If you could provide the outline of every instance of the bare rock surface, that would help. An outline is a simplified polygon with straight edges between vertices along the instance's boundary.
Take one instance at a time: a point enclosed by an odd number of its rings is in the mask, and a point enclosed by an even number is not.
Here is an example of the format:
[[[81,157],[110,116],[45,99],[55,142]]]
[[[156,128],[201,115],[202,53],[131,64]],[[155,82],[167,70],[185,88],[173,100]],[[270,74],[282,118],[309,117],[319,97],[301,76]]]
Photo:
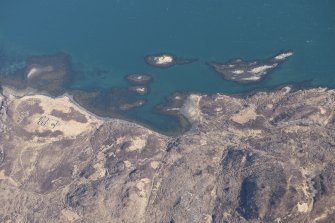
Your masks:
[[[149,55],[148,55],[144,58],[145,62],[149,65],[160,68],[169,68],[175,65],[181,65],[190,64],[198,60],[194,59],[186,59],[178,57],[175,56],[170,54],[164,53],[161,54]]]
[[[66,96],[52,98],[47,96],[26,94],[16,95],[8,89],[4,88],[0,101],[0,216],[0,222],[171,222],[321,222],[335,222],[335,152],[335,91],[325,89],[312,89],[293,92],[286,88],[271,92],[259,92],[247,97],[235,97],[222,94],[208,95],[189,95],[179,111],[192,122],[193,128],[182,136],[168,137],[133,123],[115,119],[102,119],[80,108]]]
[[[231,60],[226,63],[208,62],[210,63],[206,63],[211,67],[218,73],[222,75],[225,79],[243,84],[261,81],[264,77],[275,70],[290,57],[294,54],[292,51],[284,51],[271,58],[264,60],[258,60],[246,61],[239,58],[237,59]]]
[[[125,77],[127,81],[135,85],[144,85],[149,83],[153,79],[151,75],[147,74],[130,74]]]

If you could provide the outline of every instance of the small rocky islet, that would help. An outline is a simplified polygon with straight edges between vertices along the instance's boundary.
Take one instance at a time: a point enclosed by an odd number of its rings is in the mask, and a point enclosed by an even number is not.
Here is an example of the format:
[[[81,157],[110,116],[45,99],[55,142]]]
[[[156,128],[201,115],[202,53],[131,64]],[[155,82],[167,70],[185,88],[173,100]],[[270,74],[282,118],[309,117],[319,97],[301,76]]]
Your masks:
[[[149,85],[152,80],[153,79],[151,75],[147,74],[131,74],[126,76],[125,75],[125,79],[133,86],[128,87],[129,90],[138,94],[139,95],[143,96],[149,93]]]
[[[207,62],[207,65],[214,69],[218,73],[222,75],[226,80],[233,81],[242,84],[252,83],[261,81],[265,77],[272,72],[279,68],[279,66],[283,63],[290,57],[294,55],[294,51],[288,50],[287,51],[283,51],[272,57],[267,59],[261,60],[252,60],[248,61],[240,58],[231,60],[225,63],[211,62]],[[177,64],[189,64],[197,61],[193,59],[182,59],[178,57],[168,54],[162,54],[158,54],[146,56],[145,59],[146,63],[152,66],[163,68],[168,68],[173,66]]]
[[[131,84],[138,85],[142,85],[147,84],[153,80],[151,79],[153,79],[151,75],[147,74],[130,74],[125,77],[127,81],[131,83]]]
[[[179,65],[190,64],[198,60],[194,59],[186,59],[174,56],[175,55],[163,53],[162,54],[148,55],[145,58],[145,62],[150,65],[155,67],[162,68],[169,68],[175,65]]]
[[[243,84],[257,82],[264,78],[268,74],[272,72],[276,69],[290,57],[294,54],[293,51],[284,51],[268,59],[262,60],[258,60],[246,61],[241,59],[237,59],[231,60],[226,63],[208,62],[207,64],[224,77],[224,79],[236,82]]]
[[[128,88],[129,90],[135,92],[140,95],[142,95],[142,96],[147,94],[148,92],[148,88],[145,86],[132,86]]]

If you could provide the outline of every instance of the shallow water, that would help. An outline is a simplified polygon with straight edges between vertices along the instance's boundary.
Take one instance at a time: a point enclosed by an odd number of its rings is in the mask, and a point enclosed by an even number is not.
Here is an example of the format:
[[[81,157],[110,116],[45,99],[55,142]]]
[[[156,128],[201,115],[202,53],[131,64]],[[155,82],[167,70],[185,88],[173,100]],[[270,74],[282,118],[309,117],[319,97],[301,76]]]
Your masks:
[[[258,0],[249,1],[241,0],[173,0],[167,1],[147,0],[143,1],[131,0],[103,0],[97,1],[79,0],[0,0],[0,46],[22,55],[43,54],[65,51],[72,55],[78,73],[71,87],[78,89],[106,89],[128,85],[123,76],[131,73],[150,73],[155,79],[150,85],[150,94],[146,97],[147,105],[129,112],[128,116],[138,121],[143,122],[161,130],[172,130],[179,126],[175,118],[162,115],[154,111],[154,106],[163,102],[167,96],[176,91],[194,91],[208,93],[220,92],[237,93],[259,88],[269,88],[289,82],[302,82],[308,79],[313,86],[322,86],[335,87],[335,15],[335,0],[286,0],[278,1]],[[274,55],[280,51],[291,49],[296,54],[263,81],[257,84],[241,85],[225,80],[206,65],[205,61],[226,61],[232,58],[240,57],[246,59],[265,59]],[[197,62],[193,64],[173,67],[169,69],[161,69],[148,66],[143,59],[146,54],[165,52],[187,58],[199,58]],[[109,70],[104,76],[96,75],[95,68]]]

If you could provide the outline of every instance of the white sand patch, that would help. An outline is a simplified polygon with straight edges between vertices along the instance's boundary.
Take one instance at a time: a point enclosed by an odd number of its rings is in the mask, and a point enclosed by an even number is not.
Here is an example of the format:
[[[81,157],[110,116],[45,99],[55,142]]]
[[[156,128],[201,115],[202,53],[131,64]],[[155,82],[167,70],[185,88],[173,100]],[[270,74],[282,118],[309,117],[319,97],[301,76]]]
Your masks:
[[[108,171],[105,167],[104,165],[105,161],[105,155],[103,151],[100,151],[97,155],[96,159],[96,163],[93,166],[94,170],[95,170],[93,174],[88,178],[93,181],[96,180],[101,179],[99,178],[105,177]]]
[[[267,70],[272,69],[278,65],[276,64],[272,64],[274,65],[265,65],[257,67],[254,68],[249,71],[250,73],[257,74],[262,74],[266,73]]]
[[[122,211],[127,214],[126,215],[123,222],[133,222],[144,223],[145,221],[143,220],[146,216],[147,218],[147,212],[146,212],[150,194],[151,192],[151,187],[152,183],[150,179],[148,178],[144,178],[138,181],[137,181],[135,185],[129,189],[129,193],[127,202],[125,206]],[[141,219],[137,222],[136,219]],[[120,221],[113,221],[116,222],[122,222]]]
[[[321,107],[319,107],[320,113],[323,115],[327,113],[327,110]]]
[[[308,203],[299,203],[297,204],[298,212],[304,213],[307,213],[309,211],[309,207]]]
[[[53,132],[58,131],[62,132],[62,136],[66,137],[70,137],[78,135],[85,131],[89,131],[95,128],[103,123],[103,121],[98,119],[94,116],[87,112],[83,109],[74,104],[69,97],[65,96],[54,98],[42,95],[35,95],[31,96],[25,96],[19,99],[15,100],[12,104],[12,110],[15,111],[13,119],[18,121],[21,114],[17,109],[21,103],[32,103],[37,105],[41,107],[43,111],[43,114],[35,113],[28,117],[28,121],[26,125],[22,125],[19,123],[25,130],[31,133],[51,131]],[[55,107],[63,113],[68,113],[72,111],[76,112],[86,118],[87,122],[80,122],[75,119],[64,120],[60,117],[51,115]],[[57,139],[58,137],[54,138]]]
[[[268,109],[273,109],[273,104],[267,104],[266,107]]]
[[[152,161],[150,164],[150,165],[153,169],[157,169],[160,165],[161,164],[157,161]]]
[[[51,72],[53,71],[53,67],[51,66],[48,66],[44,67],[35,67],[31,68],[27,75],[28,80],[29,79],[39,75],[46,72]]]
[[[38,73],[38,69],[37,68],[34,68],[30,69],[30,70],[27,75],[27,77],[28,79],[32,77],[37,73]]]
[[[255,108],[251,107],[246,109],[245,109],[239,112],[239,113],[232,116],[231,120],[235,122],[240,124],[244,124],[250,121],[251,120],[255,120],[257,116],[257,114]]]
[[[61,212],[62,214],[68,221],[73,222],[79,219],[81,217],[78,214],[71,210],[67,209],[63,209]]]
[[[193,94],[191,94],[187,99],[185,102],[185,103],[181,109],[180,110],[183,115],[192,123],[199,122],[201,121],[201,112],[199,104],[202,96]]]
[[[138,193],[139,196],[145,198],[143,197],[147,197],[148,193],[146,192],[148,192],[146,187],[148,186],[146,185],[149,185],[151,181],[149,178],[145,178],[141,179],[138,183],[137,181],[136,188],[139,190]]]
[[[19,187],[19,185],[13,178],[6,175],[4,170],[1,170],[0,173],[0,180],[7,180],[13,185],[17,187]]]
[[[128,169],[132,167],[132,163],[130,161],[126,160],[124,161],[123,161],[126,167],[127,169],[128,167]]]
[[[93,167],[95,170],[94,174],[93,174],[88,178],[93,181],[96,180],[97,180],[106,176],[107,172],[108,172],[106,168],[105,169],[103,163],[97,163],[93,165]]]
[[[181,109],[179,108],[167,108],[166,111],[179,111]]]
[[[168,55],[164,55],[160,56],[154,57],[154,60],[156,64],[162,64],[160,65],[165,64],[172,63],[173,61],[173,57]]]
[[[240,79],[243,80],[247,81],[250,80],[255,80],[255,81],[260,79],[262,77],[260,76],[250,76],[252,77],[247,77]]]
[[[207,140],[203,139],[200,139],[200,145],[202,146],[207,145]]]
[[[143,149],[146,144],[147,140],[146,142],[146,139],[139,137],[135,137],[135,138],[131,140],[131,144],[128,148],[129,151],[134,151]]]
[[[273,58],[276,60],[283,60],[293,55],[293,52],[286,52],[288,53],[283,53],[278,55]]]
[[[287,86],[283,88],[285,94],[289,93],[292,89],[291,87]]]
[[[144,87],[139,87],[135,88],[136,92],[141,93],[145,93],[146,92],[146,88]]]
[[[221,107],[218,107],[214,108],[215,113],[216,112],[220,112],[223,111],[223,108]]]
[[[231,72],[235,74],[241,74],[245,72],[242,70],[235,70]]]

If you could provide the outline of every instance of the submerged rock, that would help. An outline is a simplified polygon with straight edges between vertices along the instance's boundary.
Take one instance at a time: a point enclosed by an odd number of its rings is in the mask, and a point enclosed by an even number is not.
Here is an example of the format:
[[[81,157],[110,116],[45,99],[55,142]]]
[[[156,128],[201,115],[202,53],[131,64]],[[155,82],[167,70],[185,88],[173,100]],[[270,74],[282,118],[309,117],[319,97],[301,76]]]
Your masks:
[[[144,100],[138,100],[136,101],[131,103],[127,103],[120,105],[119,109],[123,111],[131,110],[132,109],[143,106],[144,105],[146,101]]]
[[[12,86],[22,89],[28,88],[33,88],[38,90],[43,91],[54,96],[58,96],[64,93],[67,87],[70,83],[74,74],[72,69],[71,58],[68,54],[64,53],[57,53],[52,55],[47,55],[29,56],[26,60],[24,67],[16,70],[12,74],[4,76],[0,76],[0,81],[4,84]]]
[[[66,91],[65,89],[71,80],[73,74],[71,62],[71,58],[68,54],[62,53],[52,55],[32,56],[27,59],[27,66],[25,71],[27,86],[35,88],[39,90],[45,91],[53,95],[58,95]]]

